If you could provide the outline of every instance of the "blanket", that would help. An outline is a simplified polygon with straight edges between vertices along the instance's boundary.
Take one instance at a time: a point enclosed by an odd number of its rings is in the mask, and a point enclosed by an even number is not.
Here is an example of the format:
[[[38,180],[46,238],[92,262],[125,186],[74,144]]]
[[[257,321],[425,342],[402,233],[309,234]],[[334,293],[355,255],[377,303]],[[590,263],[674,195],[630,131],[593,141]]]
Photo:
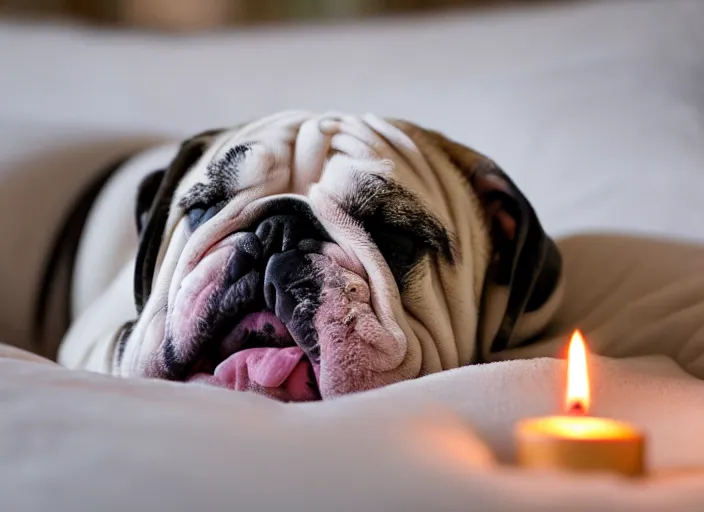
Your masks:
[[[594,357],[592,367],[599,377],[594,392],[595,412],[633,421],[647,432],[649,443],[647,457],[651,475],[638,481],[606,475],[589,476],[516,470],[512,465],[512,427],[521,416],[553,413],[564,363],[552,358],[503,362],[456,369],[366,393],[313,404],[282,404],[257,395],[162,381],[129,380],[70,370],[4,347],[0,365],[0,456],[3,462],[0,484],[0,509],[13,511],[128,510],[276,510],[311,511],[406,510],[594,510],[700,510],[704,490],[704,451],[700,426],[704,424],[704,385],[663,357],[621,360]]]
[[[7,346],[0,351],[0,460],[4,461],[0,483],[0,510],[193,510],[206,505],[209,510],[464,510],[663,510],[700,510],[704,497],[704,383],[701,378],[704,248],[697,245],[625,236],[582,235],[559,241],[566,265],[566,301],[542,340],[491,363],[464,367],[366,392],[317,403],[283,404],[252,394],[164,381],[131,380],[67,369],[47,360]],[[521,418],[558,412],[563,398],[565,365],[561,353],[572,327],[581,327],[594,355],[590,356],[593,414],[630,421],[646,432],[648,476],[635,480],[604,474],[585,475],[516,469],[512,464],[515,452],[513,429]]]

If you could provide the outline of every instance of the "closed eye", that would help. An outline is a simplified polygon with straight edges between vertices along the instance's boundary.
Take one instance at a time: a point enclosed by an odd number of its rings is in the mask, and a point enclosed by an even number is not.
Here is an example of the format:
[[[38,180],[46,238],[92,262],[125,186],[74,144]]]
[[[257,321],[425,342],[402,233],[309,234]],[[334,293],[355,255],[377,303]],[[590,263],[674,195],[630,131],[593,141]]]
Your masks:
[[[191,232],[197,229],[215,216],[227,203],[234,196],[233,191],[238,189],[238,181],[239,165],[251,148],[251,144],[240,144],[229,149],[222,158],[209,163],[206,170],[207,183],[196,183],[180,201],[179,205],[186,214]]]
[[[201,183],[194,185],[191,189],[179,202],[180,207],[186,215],[191,232],[193,232],[212,218],[224,208],[228,201],[228,192],[226,188],[222,186],[222,182],[205,184]]]
[[[350,195],[346,197],[342,205],[349,215],[359,222],[374,242],[385,259],[401,291],[403,290],[406,279],[421,260],[427,255],[438,255],[450,264],[454,263],[454,252],[450,234],[445,229],[439,219],[433,215],[413,193],[388,178],[374,175],[360,175],[357,179],[357,185]]]
[[[398,285],[402,288],[404,279],[412,268],[417,264],[423,253],[427,252],[428,248],[424,243],[411,233],[392,227],[377,224],[373,226],[367,226],[366,229],[387,263]]]
[[[187,217],[190,230],[193,232],[212,218],[223,209],[227,201],[220,201],[215,204],[211,205],[200,203],[194,205],[186,208],[185,213]]]

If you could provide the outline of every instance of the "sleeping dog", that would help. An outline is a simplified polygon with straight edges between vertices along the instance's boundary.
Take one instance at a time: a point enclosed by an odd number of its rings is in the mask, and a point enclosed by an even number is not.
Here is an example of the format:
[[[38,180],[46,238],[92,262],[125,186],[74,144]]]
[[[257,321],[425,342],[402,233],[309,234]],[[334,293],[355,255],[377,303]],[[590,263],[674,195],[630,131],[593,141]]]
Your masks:
[[[71,322],[58,351],[58,361],[65,366],[124,376],[183,381],[263,394],[282,401],[307,401],[359,392],[490,359],[492,353],[529,342],[544,329],[562,299],[561,257],[553,241],[545,234],[532,206],[511,180],[492,160],[442,135],[409,122],[373,116],[284,112],[245,125],[201,133],[179,144],[132,157],[114,166],[72,218],[81,218],[70,292]]]

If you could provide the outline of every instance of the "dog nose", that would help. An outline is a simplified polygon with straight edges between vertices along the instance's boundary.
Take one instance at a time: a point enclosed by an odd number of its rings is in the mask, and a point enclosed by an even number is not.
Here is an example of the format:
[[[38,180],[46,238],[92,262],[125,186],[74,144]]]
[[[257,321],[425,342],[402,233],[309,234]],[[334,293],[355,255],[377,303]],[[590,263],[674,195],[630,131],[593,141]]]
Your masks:
[[[299,301],[291,292],[290,284],[299,281],[302,273],[306,272],[308,266],[304,252],[297,250],[290,250],[285,252],[274,254],[269,260],[265,269],[264,284],[264,297],[268,308],[274,311],[275,315],[285,324],[289,324],[295,308]]]
[[[235,248],[228,260],[226,268],[227,268],[226,278],[228,283],[234,283],[251,271],[256,266],[262,255],[262,250],[260,241],[253,233],[241,232],[236,235]]]
[[[266,260],[276,253],[285,252],[296,248],[297,245],[306,235],[305,223],[298,216],[292,215],[276,215],[267,218],[260,223],[255,232],[261,243],[263,256]]]

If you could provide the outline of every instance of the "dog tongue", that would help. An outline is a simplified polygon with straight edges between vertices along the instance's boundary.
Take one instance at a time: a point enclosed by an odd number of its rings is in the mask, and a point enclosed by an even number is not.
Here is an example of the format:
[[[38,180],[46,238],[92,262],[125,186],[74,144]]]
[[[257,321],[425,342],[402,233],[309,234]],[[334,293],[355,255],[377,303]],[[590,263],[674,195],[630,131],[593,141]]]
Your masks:
[[[240,351],[232,355],[219,364],[214,372],[214,377],[220,381],[229,383],[236,389],[244,389],[250,380],[264,387],[273,388],[280,387],[293,372],[303,356],[302,350],[296,346],[284,348],[253,348]]]

